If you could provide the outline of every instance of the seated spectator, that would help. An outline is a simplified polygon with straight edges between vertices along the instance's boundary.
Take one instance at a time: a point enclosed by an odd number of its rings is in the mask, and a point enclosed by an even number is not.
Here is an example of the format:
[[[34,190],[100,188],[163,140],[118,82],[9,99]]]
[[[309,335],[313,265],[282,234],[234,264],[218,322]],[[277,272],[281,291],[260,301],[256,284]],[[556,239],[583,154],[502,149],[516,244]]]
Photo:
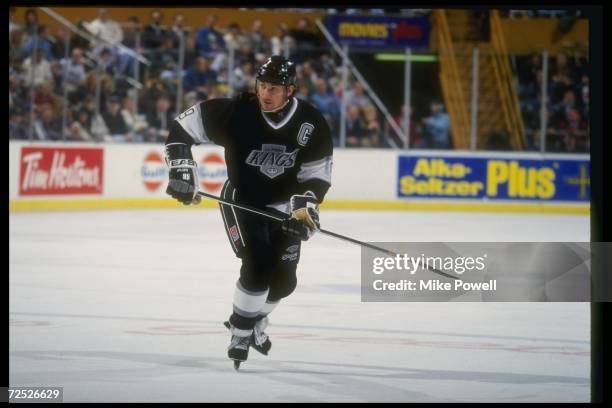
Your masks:
[[[572,88],[575,79],[573,67],[570,63],[565,53],[561,52],[555,56],[555,62],[552,66],[550,78],[551,78],[550,91],[549,91],[553,103],[557,102],[562,98],[566,91]]]
[[[91,115],[87,110],[83,109],[78,111],[74,111],[73,114],[74,117],[68,127],[64,132],[66,140],[71,141],[93,141],[95,140],[89,130],[91,126]]]
[[[250,43],[245,41],[240,44],[235,56],[236,60],[241,61],[248,61],[255,66],[257,63],[254,52],[251,47]]]
[[[300,83],[298,86],[298,88],[295,96],[298,98],[310,103],[312,103],[312,96],[311,89],[306,84]]]
[[[177,50],[180,49],[180,39],[181,35],[185,40],[189,34],[190,34],[188,30],[184,25],[184,15],[180,13],[176,13],[174,20],[174,23],[170,30],[170,34],[173,39],[174,46]]]
[[[83,25],[90,33],[112,44],[120,44],[123,39],[123,31],[119,24],[116,21],[109,19],[109,11],[105,8],[99,8],[99,17],[89,22],[84,22]],[[99,43],[94,45],[94,47],[107,46],[107,44]]]
[[[124,33],[122,43],[122,45],[128,48],[132,51],[140,53],[144,53],[144,49],[141,44],[137,50],[137,39],[140,29],[140,23],[138,17],[134,16],[130,16],[124,29]],[[124,75],[134,75],[134,70],[135,58],[129,53],[122,49],[117,49],[117,64],[118,73]]]
[[[91,71],[86,74],[86,76],[84,80],[73,92],[68,94],[69,103],[74,104],[79,104],[96,94],[96,75],[95,71]]]
[[[71,49],[75,48],[79,48],[83,50],[88,50],[91,44],[89,40],[80,35],[75,33],[71,33],[70,40],[70,45]],[[76,24],[77,29],[83,32],[88,33],[88,31],[84,24],[87,23],[83,20],[78,20]]]
[[[128,130],[126,138],[128,141],[135,142],[145,142],[145,134],[149,126],[146,120],[145,115],[141,115],[136,112],[134,100],[132,96],[126,96],[123,100],[123,107],[121,110],[121,114],[127,126]]]
[[[300,73],[301,80],[308,84],[313,90],[319,79],[319,77],[313,65],[312,59],[311,61],[310,59],[305,61],[301,66],[301,75]]]
[[[9,59],[13,60],[16,59],[21,60],[25,58],[23,51],[25,44],[25,40],[24,31],[21,29],[15,29],[9,33]]]
[[[263,24],[261,20],[257,19],[253,23],[251,30],[247,35],[252,49],[255,54],[256,59],[258,64],[263,62],[270,53],[270,43],[267,37],[263,31]]]
[[[145,86],[143,90],[139,93],[139,111],[145,114],[155,109],[156,102],[161,95],[167,95],[169,91],[165,83],[158,79],[150,79],[145,82]]]
[[[9,108],[13,109],[17,112],[24,111],[29,103],[29,99],[28,90],[24,85],[23,76],[16,72],[9,72]]]
[[[450,137],[449,130],[450,132],[450,124],[448,114],[444,112],[444,108],[441,102],[435,101],[430,104],[431,115],[423,119],[425,133],[428,140],[428,147],[436,149],[447,149],[451,148]]]
[[[60,97],[55,95],[53,91],[54,85],[53,79],[48,81],[37,86],[34,95],[34,105],[37,107],[41,107],[44,105],[50,106],[52,110],[54,115],[59,113],[63,102]]]
[[[62,66],[59,61],[55,61],[51,63],[51,68],[53,79],[53,93],[57,95],[63,96],[64,91],[63,82],[63,70]]]
[[[215,15],[210,15],[207,20],[206,25],[197,32],[196,39],[196,44],[198,51],[207,57],[212,57],[215,51],[221,51],[225,49],[225,45],[222,33],[217,30],[218,17]]]
[[[300,18],[295,29],[290,30],[289,34],[295,40],[296,44],[295,52],[292,55],[292,59],[297,63],[301,63],[310,57],[316,56],[316,54],[321,44],[321,40],[319,36],[312,31],[310,22],[308,18]]]
[[[586,152],[589,150],[588,131],[588,126],[586,120],[583,119],[577,109],[568,109],[565,113],[563,117],[558,123],[556,129],[551,129],[549,136],[554,138],[553,145],[560,150],[566,152]]]
[[[54,108],[49,104],[45,104],[36,109],[36,118],[34,122],[34,139],[42,140],[55,141],[62,139],[62,127],[61,118],[57,117],[54,112]]]
[[[149,68],[151,76],[159,76],[160,71],[164,69],[169,62],[177,63],[179,58],[178,51],[174,49],[173,40],[171,37],[165,37],[158,48],[150,52],[149,57],[151,64]]]
[[[21,55],[25,57],[30,57],[32,54],[35,44],[37,49],[38,50],[42,50],[46,60],[49,61],[53,61],[56,59],[54,54],[55,40],[50,34],[47,27],[43,25],[38,26],[37,34],[29,37],[25,42],[22,50]]]
[[[114,54],[110,48],[103,47],[101,50],[99,57],[98,63],[100,67],[101,72],[103,72],[111,76],[115,76],[116,70],[116,59]]]
[[[81,107],[78,112],[77,118],[88,130],[92,129],[94,117],[96,113],[96,105],[95,94],[91,94],[86,96]],[[87,113],[86,117],[82,112],[86,112]],[[83,123],[82,119],[88,121]]]
[[[228,48],[238,49],[244,42],[248,41],[247,37],[242,31],[239,24],[235,22],[229,24],[227,33],[223,37],[225,43]]]
[[[199,56],[201,56],[196,46],[196,38],[192,35],[188,35],[185,39],[184,67],[185,71],[186,70],[194,66],[196,61]]]
[[[156,49],[160,47],[166,38],[172,38],[166,30],[162,26],[163,14],[158,10],[154,10],[151,12],[149,24],[144,27],[141,39],[141,45],[145,50],[145,54],[148,55]]]
[[[575,94],[573,90],[567,90],[564,94],[563,99],[559,102],[552,105],[552,114],[560,117],[564,117],[567,112],[576,108],[577,106],[576,98]]]
[[[93,136],[84,128],[79,124],[81,123],[74,121],[64,132],[64,137],[66,141],[94,142]]]
[[[333,59],[328,53],[322,53],[320,56],[318,61],[316,65],[316,70],[322,78],[328,80],[336,75],[336,66]]]
[[[347,107],[346,120],[346,147],[360,147],[368,145],[368,131],[367,124],[364,119],[358,106],[352,105]]]
[[[271,55],[285,55],[289,56],[295,52],[296,44],[295,40],[289,33],[287,25],[283,23],[277,25],[276,31],[276,35],[270,39],[271,51]]]
[[[422,133],[421,126],[416,123],[412,115],[412,109],[408,109],[409,121],[409,128],[410,148],[425,148],[426,146],[425,140],[423,138]],[[404,103],[401,107],[401,111],[399,115],[394,118],[396,123],[402,130],[403,132],[406,127],[405,124],[405,114],[407,107]]]
[[[107,102],[110,97],[114,95],[121,97],[116,90],[115,82],[112,77],[106,74],[103,74],[100,79],[100,107],[104,110],[108,106]]]
[[[168,90],[171,94],[176,94],[179,82],[180,84],[177,69],[177,64],[171,57],[166,57],[164,60],[164,66],[159,74],[159,78],[165,85]]]
[[[25,11],[24,31],[25,30],[26,37],[35,36],[37,31],[39,23],[38,19],[38,15],[36,9],[30,8]]]
[[[362,140],[362,146],[369,147],[376,147],[380,146],[381,132],[381,128],[376,109],[373,105],[371,105],[364,108],[363,109],[364,116],[367,130],[366,135]]]
[[[339,114],[339,101],[333,92],[329,89],[327,81],[323,79],[319,79],[316,84],[316,92],[311,96],[311,101],[319,110],[327,121],[333,134],[336,127],[335,121]]]
[[[71,59],[62,59],[61,62],[63,78],[63,84],[66,88],[68,93],[74,92],[85,80],[86,76],[86,72],[83,60],[83,54],[81,48],[73,48]]]
[[[59,28],[55,30],[55,34],[51,36],[52,42],[52,47],[53,61],[58,62],[66,57],[67,52],[65,46],[67,41],[71,35],[71,31],[67,29],[63,28]],[[68,48],[68,54],[70,54],[73,47]]]
[[[29,137],[29,131],[26,125],[27,122],[26,117],[27,113],[20,108],[9,109],[9,139],[23,140],[27,140]]]
[[[147,120],[149,127],[147,131],[146,140],[147,142],[158,143],[164,143],[169,133],[169,128],[175,116],[170,112],[171,103],[167,95],[162,95],[156,100],[155,110],[147,114]]]
[[[217,72],[209,68],[209,60],[203,57],[198,57],[196,61],[195,67],[188,69],[186,74],[183,79],[183,88],[186,93],[200,91],[206,84],[216,84],[217,80]]]
[[[588,121],[584,118],[583,118],[578,110],[574,109],[567,112],[566,115],[566,120],[561,129],[561,130],[566,132],[565,139],[566,151],[571,152],[590,152],[589,128]]]
[[[347,90],[347,105],[354,106],[361,108],[372,105],[370,98],[365,94],[365,90],[362,84],[358,81],[353,84],[352,89]]]
[[[253,63],[248,60],[244,60],[234,71],[234,88],[236,93],[243,92],[247,92],[255,88],[255,75]]]
[[[121,109],[121,101],[120,97],[113,95],[108,98],[107,107],[106,111],[101,115],[107,128],[110,138],[104,138],[108,141],[125,141],[125,136],[128,131],[127,125],[120,111]]]

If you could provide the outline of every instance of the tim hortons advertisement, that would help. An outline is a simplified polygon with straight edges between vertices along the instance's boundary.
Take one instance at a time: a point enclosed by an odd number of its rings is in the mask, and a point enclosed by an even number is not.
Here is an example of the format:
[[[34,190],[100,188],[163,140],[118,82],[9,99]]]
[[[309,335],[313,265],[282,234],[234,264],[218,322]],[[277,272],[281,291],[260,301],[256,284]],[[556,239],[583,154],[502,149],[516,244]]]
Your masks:
[[[26,196],[84,194],[101,195],[103,191],[104,153],[102,148],[39,147],[21,147],[19,173],[19,196]]]

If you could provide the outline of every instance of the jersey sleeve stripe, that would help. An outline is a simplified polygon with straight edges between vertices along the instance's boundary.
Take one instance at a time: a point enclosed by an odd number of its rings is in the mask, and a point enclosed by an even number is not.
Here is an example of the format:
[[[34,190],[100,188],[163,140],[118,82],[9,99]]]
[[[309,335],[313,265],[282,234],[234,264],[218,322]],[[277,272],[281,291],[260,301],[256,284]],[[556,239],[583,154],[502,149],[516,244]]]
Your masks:
[[[310,162],[306,162],[301,165],[300,170],[297,175],[297,179],[299,183],[303,183],[309,180],[314,179],[319,179],[331,184],[332,156],[327,156],[322,159]]]
[[[175,118],[175,119],[181,126],[193,139],[198,144],[210,142],[210,140],[206,134],[203,124],[203,118],[201,110],[201,105],[197,104],[185,111]],[[193,112],[189,111],[193,109]]]

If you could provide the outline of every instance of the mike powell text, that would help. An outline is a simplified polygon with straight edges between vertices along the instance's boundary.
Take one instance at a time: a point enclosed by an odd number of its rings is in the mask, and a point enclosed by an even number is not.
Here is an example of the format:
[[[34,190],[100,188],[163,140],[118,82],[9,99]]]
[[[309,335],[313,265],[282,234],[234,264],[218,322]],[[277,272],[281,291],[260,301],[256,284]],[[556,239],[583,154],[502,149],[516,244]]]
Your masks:
[[[394,257],[377,257],[372,260],[372,274],[379,275],[388,271],[402,271],[414,275],[417,270],[433,268],[450,272],[460,275],[470,271],[483,272],[486,268],[487,253],[477,257],[427,257],[423,254],[416,257],[405,254],[398,254]],[[387,282],[381,279],[372,281],[372,286],[375,291],[429,291],[433,292],[452,291],[495,291],[497,286],[496,280],[490,280],[486,282],[469,282],[464,279],[458,279],[452,282],[448,282],[437,279],[403,279]]]

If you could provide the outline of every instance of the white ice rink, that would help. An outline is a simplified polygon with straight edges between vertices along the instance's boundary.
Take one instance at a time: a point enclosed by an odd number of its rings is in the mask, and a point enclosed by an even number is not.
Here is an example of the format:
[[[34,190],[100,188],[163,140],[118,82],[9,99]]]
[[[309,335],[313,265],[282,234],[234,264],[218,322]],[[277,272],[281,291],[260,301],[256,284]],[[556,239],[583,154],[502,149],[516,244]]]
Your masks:
[[[588,402],[590,398],[590,328],[589,303],[362,303],[360,295],[360,247],[320,235],[303,245],[296,291],[273,312],[268,330],[273,344],[269,357],[253,351],[237,373],[225,354],[230,336],[221,323],[229,317],[239,264],[228,243],[219,211],[182,209],[91,212],[10,213],[10,386],[62,386],[65,402],[229,402],[233,401],[436,402],[474,401],[479,402]],[[412,212],[326,211],[321,214],[322,227],[366,241],[589,241],[589,217],[582,216]]]

